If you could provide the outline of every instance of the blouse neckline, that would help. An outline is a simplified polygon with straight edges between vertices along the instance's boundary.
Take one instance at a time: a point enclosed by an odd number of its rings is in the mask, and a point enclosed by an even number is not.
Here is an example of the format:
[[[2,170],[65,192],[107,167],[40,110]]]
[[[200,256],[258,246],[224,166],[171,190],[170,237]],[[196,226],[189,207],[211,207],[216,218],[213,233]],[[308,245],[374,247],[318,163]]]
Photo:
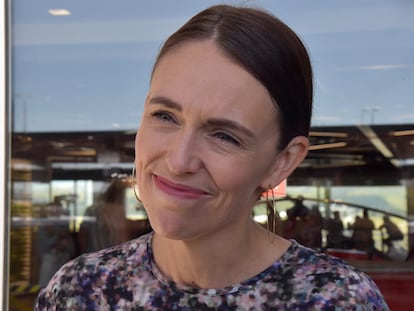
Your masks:
[[[163,287],[169,288],[174,290],[191,294],[204,295],[211,296],[232,294],[237,295],[237,293],[247,291],[258,286],[258,284],[264,281],[269,274],[280,267],[294,252],[297,247],[297,242],[291,239],[291,244],[285,252],[274,262],[268,267],[254,276],[242,282],[220,288],[203,288],[193,287],[188,285],[178,284],[164,275],[159,269],[154,260],[152,244],[153,232],[149,234],[147,242],[147,253],[148,265],[150,270],[156,279],[160,282]]]

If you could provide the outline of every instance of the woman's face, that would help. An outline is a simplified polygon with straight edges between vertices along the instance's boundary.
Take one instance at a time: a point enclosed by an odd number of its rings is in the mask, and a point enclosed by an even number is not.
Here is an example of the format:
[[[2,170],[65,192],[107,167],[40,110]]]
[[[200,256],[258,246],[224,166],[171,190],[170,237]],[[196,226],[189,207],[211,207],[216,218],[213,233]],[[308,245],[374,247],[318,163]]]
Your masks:
[[[266,89],[244,69],[227,58],[215,45],[212,41],[189,42],[168,52],[160,61],[154,72],[144,110],[141,124],[136,137],[136,176],[140,195],[155,232],[169,238],[182,240],[195,238],[224,230],[242,230],[251,220],[251,210],[262,188],[267,188],[280,181],[275,171],[278,154],[277,149],[278,131],[276,110]]]

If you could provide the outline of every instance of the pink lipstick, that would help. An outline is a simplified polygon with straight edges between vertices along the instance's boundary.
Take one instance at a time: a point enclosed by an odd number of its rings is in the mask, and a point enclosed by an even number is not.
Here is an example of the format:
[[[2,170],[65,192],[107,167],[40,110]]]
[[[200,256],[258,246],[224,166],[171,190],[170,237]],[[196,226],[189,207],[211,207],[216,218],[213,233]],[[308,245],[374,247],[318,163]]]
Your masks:
[[[175,183],[167,180],[157,175],[153,175],[153,180],[155,184],[160,190],[169,195],[172,196],[183,199],[198,199],[204,196],[208,195],[208,193],[202,190],[198,189],[188,186],[180,184]]]

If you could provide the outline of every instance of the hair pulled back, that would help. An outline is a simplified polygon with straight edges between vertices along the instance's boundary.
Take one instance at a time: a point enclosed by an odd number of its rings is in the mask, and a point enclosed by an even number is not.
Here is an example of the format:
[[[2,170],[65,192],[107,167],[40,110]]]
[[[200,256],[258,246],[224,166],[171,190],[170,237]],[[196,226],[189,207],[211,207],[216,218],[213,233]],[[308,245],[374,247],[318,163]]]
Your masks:
[[[312,110],[313,89],[312,72],[309,56],[305,47],[295,32],[277,18],[264,10],[246,7],[238,7],[226,5],[216,5],[202,11],[193,17],[167,39],[161,48],[154,65],[154,70],[162,57],[172,49],[190,41],[199,40],[213,40],[222,51],[231,59],[240,65],[258,80],[268,91],[278,111],[278,120],[281,134],[278,148],[283,149],[295,136],[307,136],[309,132]]]

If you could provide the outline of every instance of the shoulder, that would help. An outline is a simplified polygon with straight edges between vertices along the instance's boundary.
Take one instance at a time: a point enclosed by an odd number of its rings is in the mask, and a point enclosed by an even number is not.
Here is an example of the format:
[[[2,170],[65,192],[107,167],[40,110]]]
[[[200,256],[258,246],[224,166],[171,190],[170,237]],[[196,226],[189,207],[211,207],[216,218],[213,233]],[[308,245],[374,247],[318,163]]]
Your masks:
[[[280,272],[291,277],[288,281],[288,285],[295,299],[304,303],[315,305],[322,303],[327,306],[332,306],[344,308],[349,308],[357,306],[365,306],[380,308],[376,310],[389,310],[377,286],[370,277],[356,268],[335,257],[309,249],[293,241],[291,246],[286,254],[281,258],[280,267]]]
[[[295,278],[298,282],[305,281],[312,283],[318,283],[318,285],[324,285],[319,282],[330,282],[345,277],[347,278],[351,276],[358,277],[365,277],[365,275],[357,269],[347,264],[339,258],[325,254],[303,246],[295,241],[292,241],[292,245],[281,259],[280,264],[280,268],[285,271],[294,271]]]
[[[46,288],[42,289],[38,298],[36,311],[46,309],[48,305],[65,306],[71,305],[74,307],[85,304],[85,299],[92,294],[97,294],[99,288],[103,286],[106,282],[111,282],[111,278],[115,274],[119,279],[126,278],[131,271],[136,272],[146,269],[147,255],[147,244],[152,234],[148,234],[131,241],[92,253],[84,254],[69,262],[62,266],[56,273],[50,281]]]
[[[141,261],[147,250],[147,244],[149,239],[149,235],[145,235],[136,239],[91,253],[84,254],[65,264],[55,276],[54,279],[59,278],[59,272],[64,272],[66,276],[69,273],[94,273],[102,270],[103,269],[110,270],[115,268],[115,266],[122,266],[122,264],[136,264]]]

